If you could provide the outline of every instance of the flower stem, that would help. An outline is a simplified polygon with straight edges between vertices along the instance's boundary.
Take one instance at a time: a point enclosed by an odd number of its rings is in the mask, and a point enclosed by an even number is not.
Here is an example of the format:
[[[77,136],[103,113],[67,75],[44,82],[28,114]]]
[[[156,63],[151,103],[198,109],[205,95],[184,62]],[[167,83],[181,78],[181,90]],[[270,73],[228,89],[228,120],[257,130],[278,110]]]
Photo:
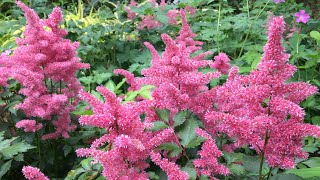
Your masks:
[[[261,155],[259,169],[259,180],[263,180],[262,172],[264,159],[265,152],[267,143],[268,143],[268,138],[269,140],[268,134],[268,130],[266,130],[265,136],[265,140],[264,144],[263,151],[261,151]]]

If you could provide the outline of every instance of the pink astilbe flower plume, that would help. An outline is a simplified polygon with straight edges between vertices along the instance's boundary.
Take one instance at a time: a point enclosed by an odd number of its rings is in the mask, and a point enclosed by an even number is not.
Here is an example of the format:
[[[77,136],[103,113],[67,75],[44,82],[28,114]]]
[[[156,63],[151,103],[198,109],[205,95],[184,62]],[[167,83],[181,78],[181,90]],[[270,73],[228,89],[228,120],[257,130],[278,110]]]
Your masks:
[[[25,96],[24,101],[15,107],[20,109],[29,117],[36,117],[49,120],[56,116],[58,120],[52,123],[57,131],[46,135],[42,139],[53,138],[57,138],[61,136],[67,138],[69,132],[76,128],[71,122],[69,115],[78,101],[77,98],[78,91],[83,89],[75,75],[78,70],[82,68],[89,68],[88,64],[81,63],[77,55],[76,50],[80,43],[73,43],[69,40],[63,38],[67,34],[66,30],[60,28],[59,24],[62,20],[62,11],[58,8],[54,8],[48,19],[41,20],[35,12],[20,1],[16,1],[17,5],[24,11],[26,17],[27,23],[25,30],[22,37],[16,40],[18,47],[14,50],[12,55],[0,55],[0,70],[3,72],[0,76],[0,85],[6,85],[7,78],[13,78],[19,82],[22,87],[19,93]],[[31,125],[32,121],[28,121],[28,125],[19,123],[18,126],[25,127],[25,131],[33,131],[41,129],[40,125],[32,129],[26,128]],[[75,100],[71,103],[71,99]],[[49,30],[45,29],[46,26]]]
[[[229,64],[230,59],[228,57],[225,53],[219,53],[218,55],[214,57],[214,63],[210,66],[216,69],[222,73],[223,74],[228,74],[228,72],[231,67],[230,62]]]
[[[282,36],[285,24],[283,17],[272,17],[268,25],[268,41],[264,48],[264,53],[260,63],[258,65],[258,69],[253,71],[247,76],[238,74],[238,69],[234,67],[230,70],[227,82],[223,85],[215,89],[216,97],[216,110],[207,113],[205,123],[207,129],[210,133],[221,132],[225,133],[235,140],[234,147],[239,147],[250,144],[257,152],[265,158],[271,167],[288,168],[293,168],[295,158],[307,158],[306,154],[302,149],[304,136],[320,137],[320,127],[303,123],[305,113],[299,105],[299,103],[309,96],[315,94],[319,89],[307,83],[301,82],[292,82],[288,83],[287,80],[293,75],[296,70],[296,66],[288,64],[289,55],[285,53],[282,44]]]
[[[207,85],[211,79],[219,77],[220,73],[218,72],[212,72],[206,73],[199,72],[199,69],[206,67],[212,64],[212,61],[208,60],[204,60],[205,56],[213,53],[209,52],[205,52],[192,58],[191,54],[201,49],[202,42],[193,39],[196,35],[192,31],[186,20],[185,12],[181,9],[180,12],[182,19],[182,28],[180,31],[179,35],[175,40],[166,34],[162,34],[161,36],[166,46],[164,51],[161,57],[152,45],[146,41],[145,45],[150,51],[152,55],[151,67],[143,70],[142,73],[145,77],[132,79],[132,75],[126,74],[124,70],[120,71],[116,69],[116,73],[124,75],[130,80],[129,84],[133,85],[132,89],[137,90],[143,85],[153,85],[156,87],[152,93],[152,97],[156,107],[161,109],[165,108],[171,111],[173,114],[181,110],[189,109],[194,110],[195,113],[200,114],[206,111],[207,107],[199,105],[204,103],[211,98],[204,98],[205,93],[208,89]]]
[[[170,128],[163,129],[156,132],[152,132],[148,129],[149,125],[147,121],[142,122],[140,115],[144,112],[148,111],[149,108],[153,106],[153,102],[148,100],[137,102],[130,102],[122,104],[120,99],[115,94],[104,87],[98,87],[97,91],[101,93],[105,99],[104,103],[97,100],[95,97],[88,93],[82,91],[80,94],[82,99],[88,101],[92,107],[94,114],[81,116],[79,120],[80,124],[98,127],[106,129],[107,134],[97,139],[92,143],[90,148],[77,149],[78,156],[94,157],[95,162],[100,162],[103,167],[102,175],[109,179],[148,179],[148,174],[144,171],[149,166],[146,161],[153,149],[157,147],[164,142],[171,141],[173,138],[174,129]]]
[[[49,180],[49,178],[42,173],[39,169],[31,166],[24,166],[22,170],[22,172],[26,179],[31,180]]]
[[[220,76],[220,72],[216,72],[202,73],[199,69],[212,66],[213,62],[209,60],[203,60],[206,56],[212,54],[212,52],[207,52],[194,56],[192,54],[202,48],[202,42],[193,39],[197,36],[192,31],[187,21],[184,10],[180,10],[182,21],[182,26],[179,35],[176,39],[172,39],[168,34],[161,34],[162,39],[165,44],[165,49],[161,56],[150,43],[145,42],[145,46],[149,49],[152,55],[152,59],[150,67],[141,71],[144,77],[138,78],[134,78],[133,74],[124,70],[115,70],[114,72],[125,76],[128,82],[131,86],[128,90],[137,90],[144,85],[152,85],[155,87],[152,92],[152,97],[151,101],[153,106],[160,109],[166,109],[170,111],[169,124],[173,123],[172,117],[181,110],[190,110],[199,117],[203,118],[206,111],[213,108],[212,104],[215,96],[214,91],[209,91],[207,85],[211,80]],[[227,168],[219,164],[217,158],[223,154],[217,148],[212,138],[207,140],[203,145],[203,149],[213,148],[214,153],[210,154],[200,153],[201,159],[194,161],[199,173],[198,175],[204,174],[212,176],[219,174],[226,175],[228,172]],[[169,179],[187,179],[186,173],[180,171],[179,166],[167,159],[164,152],[152,151],[151,156],[151,160],[167,173]],[[145,122],[153,122],[158,120],[153,110],[146,113],[146,118]],[[223,66],[223,71],[227,71],[226,65],[227,61]],[[151,138],[157,142],[162,138]],[[229,58],[222,57],[224,62]],[[204,161],[207,157],[211,161]],[[176,140],[172,142],[179,144]],[[163,132],[158,134],[168,134]],[[153,145],[151,147],[157,147]]]
[[[16,122],[16,127],[19,128],[23,128],[25,132],[35,132],[41,129],[42,128],[42,124],[37,124],[35,120],[20,120],[17,124]]]
[[[193,162],[199,175],[206,175],[212,178],[213,179],[217,179],[213,177],[216,174],[221,174],[226,175],[230,173],[228,169],[224,166],[219,164],[217,160],[218,157],[222,156],[222,153],[218,148],[215,143],[215,140],[206,132],[205,131],[198,128],[197,130],[196,128],[196,133],[201,137],[206,139],[207,140],[203,143],[202,148],[198,153],[198,155],[202,158],[194,160]]]
[[[162,160],[161,158],[161,154],[159,153],[151,152],[151,160],[157,165],[164,171],[165,171],[168,177],[168,180],[185,180],[189,179],[187,172],[181,171],[179,167],[175,163],[171,162],[167,159],[163,158]]]

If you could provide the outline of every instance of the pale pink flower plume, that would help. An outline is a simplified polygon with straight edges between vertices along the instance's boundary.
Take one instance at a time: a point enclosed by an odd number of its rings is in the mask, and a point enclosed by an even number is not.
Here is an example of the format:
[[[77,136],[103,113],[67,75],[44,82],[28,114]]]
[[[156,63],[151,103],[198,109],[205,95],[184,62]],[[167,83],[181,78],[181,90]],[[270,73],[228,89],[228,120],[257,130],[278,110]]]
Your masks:
[[[23,128],[25,132],[35,132],[41,129],[42,128],[42,124],[40,123],[41,124],[37,124],[35,120],[20,120],[15,126],[18,128]]]
[[[42,173],[39,169],[31,166],[24,166],[22,170],[22,172],[24,175],[26,179],[31,180],[49,180],[49,178]]]

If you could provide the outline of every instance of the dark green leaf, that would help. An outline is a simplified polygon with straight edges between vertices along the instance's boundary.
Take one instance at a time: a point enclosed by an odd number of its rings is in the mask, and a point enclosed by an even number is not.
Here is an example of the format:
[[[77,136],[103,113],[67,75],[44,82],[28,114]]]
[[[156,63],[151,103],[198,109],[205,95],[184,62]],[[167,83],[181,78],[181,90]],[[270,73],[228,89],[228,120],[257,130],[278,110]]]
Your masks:
[[[152,131],[157,131],[161,129],[167,128],[168,126],[165,122],[161,121],[155,121],[154,123],[153,121],[153,126]]]
[[[157,108],[155,108],[156,113],[160,119],[166,122],[167,122],[169,121],[169,117],[170,111],[166,109],[163,109],[161,110]]]
[[[292,174],[278,174],[276,175],[271,177],[270,180],[302,180],[304,179],[296,175]]]
[[[185,122],[186,116],[190,113],[187,111],[180,111],[173,117],[174,123],[174,127],[176,127],[182,124],[183,124],[184,120]]]
[[[181,141],[181,145],[185,147],[187,147],[191,141],[196,139],[195,129],[199,127],[199,126],[195,118],[193,117],[189,117],[191,118],[188,118],[180,130],[179,129],[178,135]]]
[[[10,160],[6,162],[1,166],[0,173],[0,179],[2,179],[2,176],[9,171],[10,167],[11,169],[11,164],[12,160]]]
[[[314,167],[312,168],[296,169],[287,170],[285,173],[290,174],[288,173],[293,174],[294,174],[299,176],[303,178],[318,177],[320,177],[320,167]]]

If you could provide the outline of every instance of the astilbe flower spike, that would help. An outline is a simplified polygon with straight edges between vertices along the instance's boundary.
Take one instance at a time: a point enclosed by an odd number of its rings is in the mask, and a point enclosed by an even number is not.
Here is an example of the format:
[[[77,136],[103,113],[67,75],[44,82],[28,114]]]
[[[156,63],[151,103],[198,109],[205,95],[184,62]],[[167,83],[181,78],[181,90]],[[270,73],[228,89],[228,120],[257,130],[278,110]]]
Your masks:
[[[24,175],[26,179],[31,180],[49,180],[49,178],[42,173],[39,169],[31,166],[24,166],[22,170],[23,174]]]
[[[222,156],[222,152],[220,151],[216,145],[215,141],[208,133],[203,130],[198,128],[196,131],[197,135],[206,139],[207,140],[203,143],[202,148],[198,153],[198,154],[201,158],[194,160],[193,162],[199,175],[206,175],[215,180],[214,175],[219,174],[221,174],[226,175],[230,173],[228,169],[224,166],[219,164],[217,160],[218,157]]]
[[[42,124],[40,123],[41,124],[36,124],[38,123],[34,120],[20,120],[17,124],[16,122],[16,127],[19,128],[24,128],[24,131],[27,132],[35,132],[42,128]]]
[[[98,127],[106,129],[107,134],[97,139],[92,143],[90,148],[77,149],[78,156],[94,157],[95,162],[101,163],[103,167],[102,175],[109,179],[148,179],[148,174],[144,171],[149,166],[146,161],[153,149],[154,149],[164,142],[172,141],[174,132],[172,128],[167,128],[153,133],[149,130],[149,123],[141,121],[140,114],[147,111],[153,105],[151,101],[147,100],[139,102],[130,102],[121,104],[122,100],[115,95],[115,94],[104,87],[98,87],[97,91],[104,95],[105,103],[101,102],[90,94],[85,92],[80,93],[82,99],[88,101],[93,109],[94,115],[89,115],[81,116],[79,120],[80,124]],[[100,149],[106,146],[105,150]]]
[[[211,104],[210,98],[206,98],[207,85],[211,79],[219,77],[220,73],[216,72],[205,73],[199,72],[199,68],[203,68],[211,65],[213,61],[207,60],[203,60],[206,55],[213,54],[210,52],[206,52],[193,57],[191,57],[191,54],[201,49],[202,42],[193,40],[196,35],[192,31],[186,20],[185,12],[181,9],[180,13],[182,18],[182,29],[181,29],[178,37],[174,40],[167,34],[162,34],[161,36],[166,46],[165,50],[161,57],[150,43],[146,42],[145,44],[152,54],[152,58],[151,67],[143,70],[142,73],[145,77],[132,79],[133,75],[123,70],[115,70],[115,73],[121,74],[131,81],[128,83],[134,86],[130,87],[134,90],[138,89],[143,85],[153,85],[156,87],[152,93],[152,97],[156,107],[161,109],[165,108],[169,110],[174,114],[180,110],[190,109],[197,114],[200,114],[205,112],[207,108],[204,104]]]
[[[234,148],[240,147],[244,145],[251,145],[259,154],[265,158],[271,167],[288,168],[293,168],[295,158],[307,158],[307,153],[302,150],[304,136],[320,137],[320,127],[303,123],[304,115],[304,111],[298,104],[307,97],[314,94],[319,90],[315,87],[303,82],[285,82],[292,76],[296,69],[296,67],[288,63],[289,55],[285,53],[282,44],[282,36],[284,29],[284,22],[283,17],[272,17],[268,25],[268,41],[264,48],[264,54],[258,66],[257,70],[252,71],[249,75],[239,75],[236,66],[231,69],[227,82],[223,85],[215,89],[216,97],[216,110],[207,113],[205,122],[207,130],[211,133],[222,132],[235,139]]]
[[[116,74],[124,75],[131,86],[128,90],[137,90],[144,85],[151,85],[155,86],[152,92],[152,98],[151,100],[156,108],[170,110],[169,124],[172,123],[172,117],[179,111],[189,109],[201,118],[203,118],[206,111],[212,107],[214,94],[213,91],[208,91],[207,85],[211,79],[219,77],[220,72],[211,72],[206,74],[199,71],[200,68],[209,67],[213,65],[213,61],[204,60],[205,56],[213,53],[207,52],[192,57],[193,53],[202,48],[202,42],[192,39],[197,36],[192,31],[186,20],[185,12],[181,9],[180,13],[182,18],[182,28],[177,39],[172,39],[168,34],[162,34],[161,36],[166,46],[164,51],[161,57],[151,44],[147,42],[145,44],[152,54],[152,59],[150,67],[142,71],[144,77],[138,78],[134,78],[133,74],[124,70],[114,70]],[[217,158],[223,154],[218,150],[213,139],[208,138],[207,142],[203,143],[203,149],[208,149],[213,148],[214,153],[208,154],[200,153],[201,158],[195,161],[195,164],[198,169],[199,175],[203,174],[213,176],[217,174],[227,175],[228,171],[227,168],[219,164]],[[173,162],[169,162],[167,158],[161,159],[161,152],[154,151],[150,158],[167,173],[169,178],[175,178],[185,179],[185,174],[178,171],[179,167]],[[219,64],[220,69],[224,72],[228,70],[228,57],[224,54],[220,55],[223,62]],[[153,122],[159,119],[153,116],[155,113],[149,110],[146,114],[146,118],[145,122]],[[207,157],[211,161],[205,161]],[[174,143],[180,144],[176,140]],[[171,176],[170,174],[176,175]]]
[[[27,24],[22,38],[17,38],[16,40],[18,47],[13,51],[12,55],[0,55],[0,69],[2,73],[0,75],[0,85],[6,86],[6,82],[8,78],[15,78],[22,86],[19,93],[25,96],[24,101],[15,107],[20,109],[29,117],[37,117],[42,119],[49,120],[54,116],[57,116],[57,120],[52,123],[56,128],[56,132],[44,135],[43,139],[63,137],[65,138],[69,137],[68,132],[74,130],[75,126],[71,124],[69,113],[74,107],[78,101],[76,98],[79,91],[82,87],[77,79],[75,75],[76,71],[82,68],[89,68],[88,64],[81,63],[79,58],[76,55],[76,50],[79,45],[77,42],[73,43],[63,37],[67,34],[66,30],[60,28],[59,24],[62,20],[62,11],[58,8],[54,8],[48,19],[41,20],[35,12],[20,1],[17,1],[17,5],[24,11],[27,20]],[[31,131],[40,129],[39,125]],[[74,99],[72,104],[70,99]],[[43,27],[50,28],[47,30]]]

